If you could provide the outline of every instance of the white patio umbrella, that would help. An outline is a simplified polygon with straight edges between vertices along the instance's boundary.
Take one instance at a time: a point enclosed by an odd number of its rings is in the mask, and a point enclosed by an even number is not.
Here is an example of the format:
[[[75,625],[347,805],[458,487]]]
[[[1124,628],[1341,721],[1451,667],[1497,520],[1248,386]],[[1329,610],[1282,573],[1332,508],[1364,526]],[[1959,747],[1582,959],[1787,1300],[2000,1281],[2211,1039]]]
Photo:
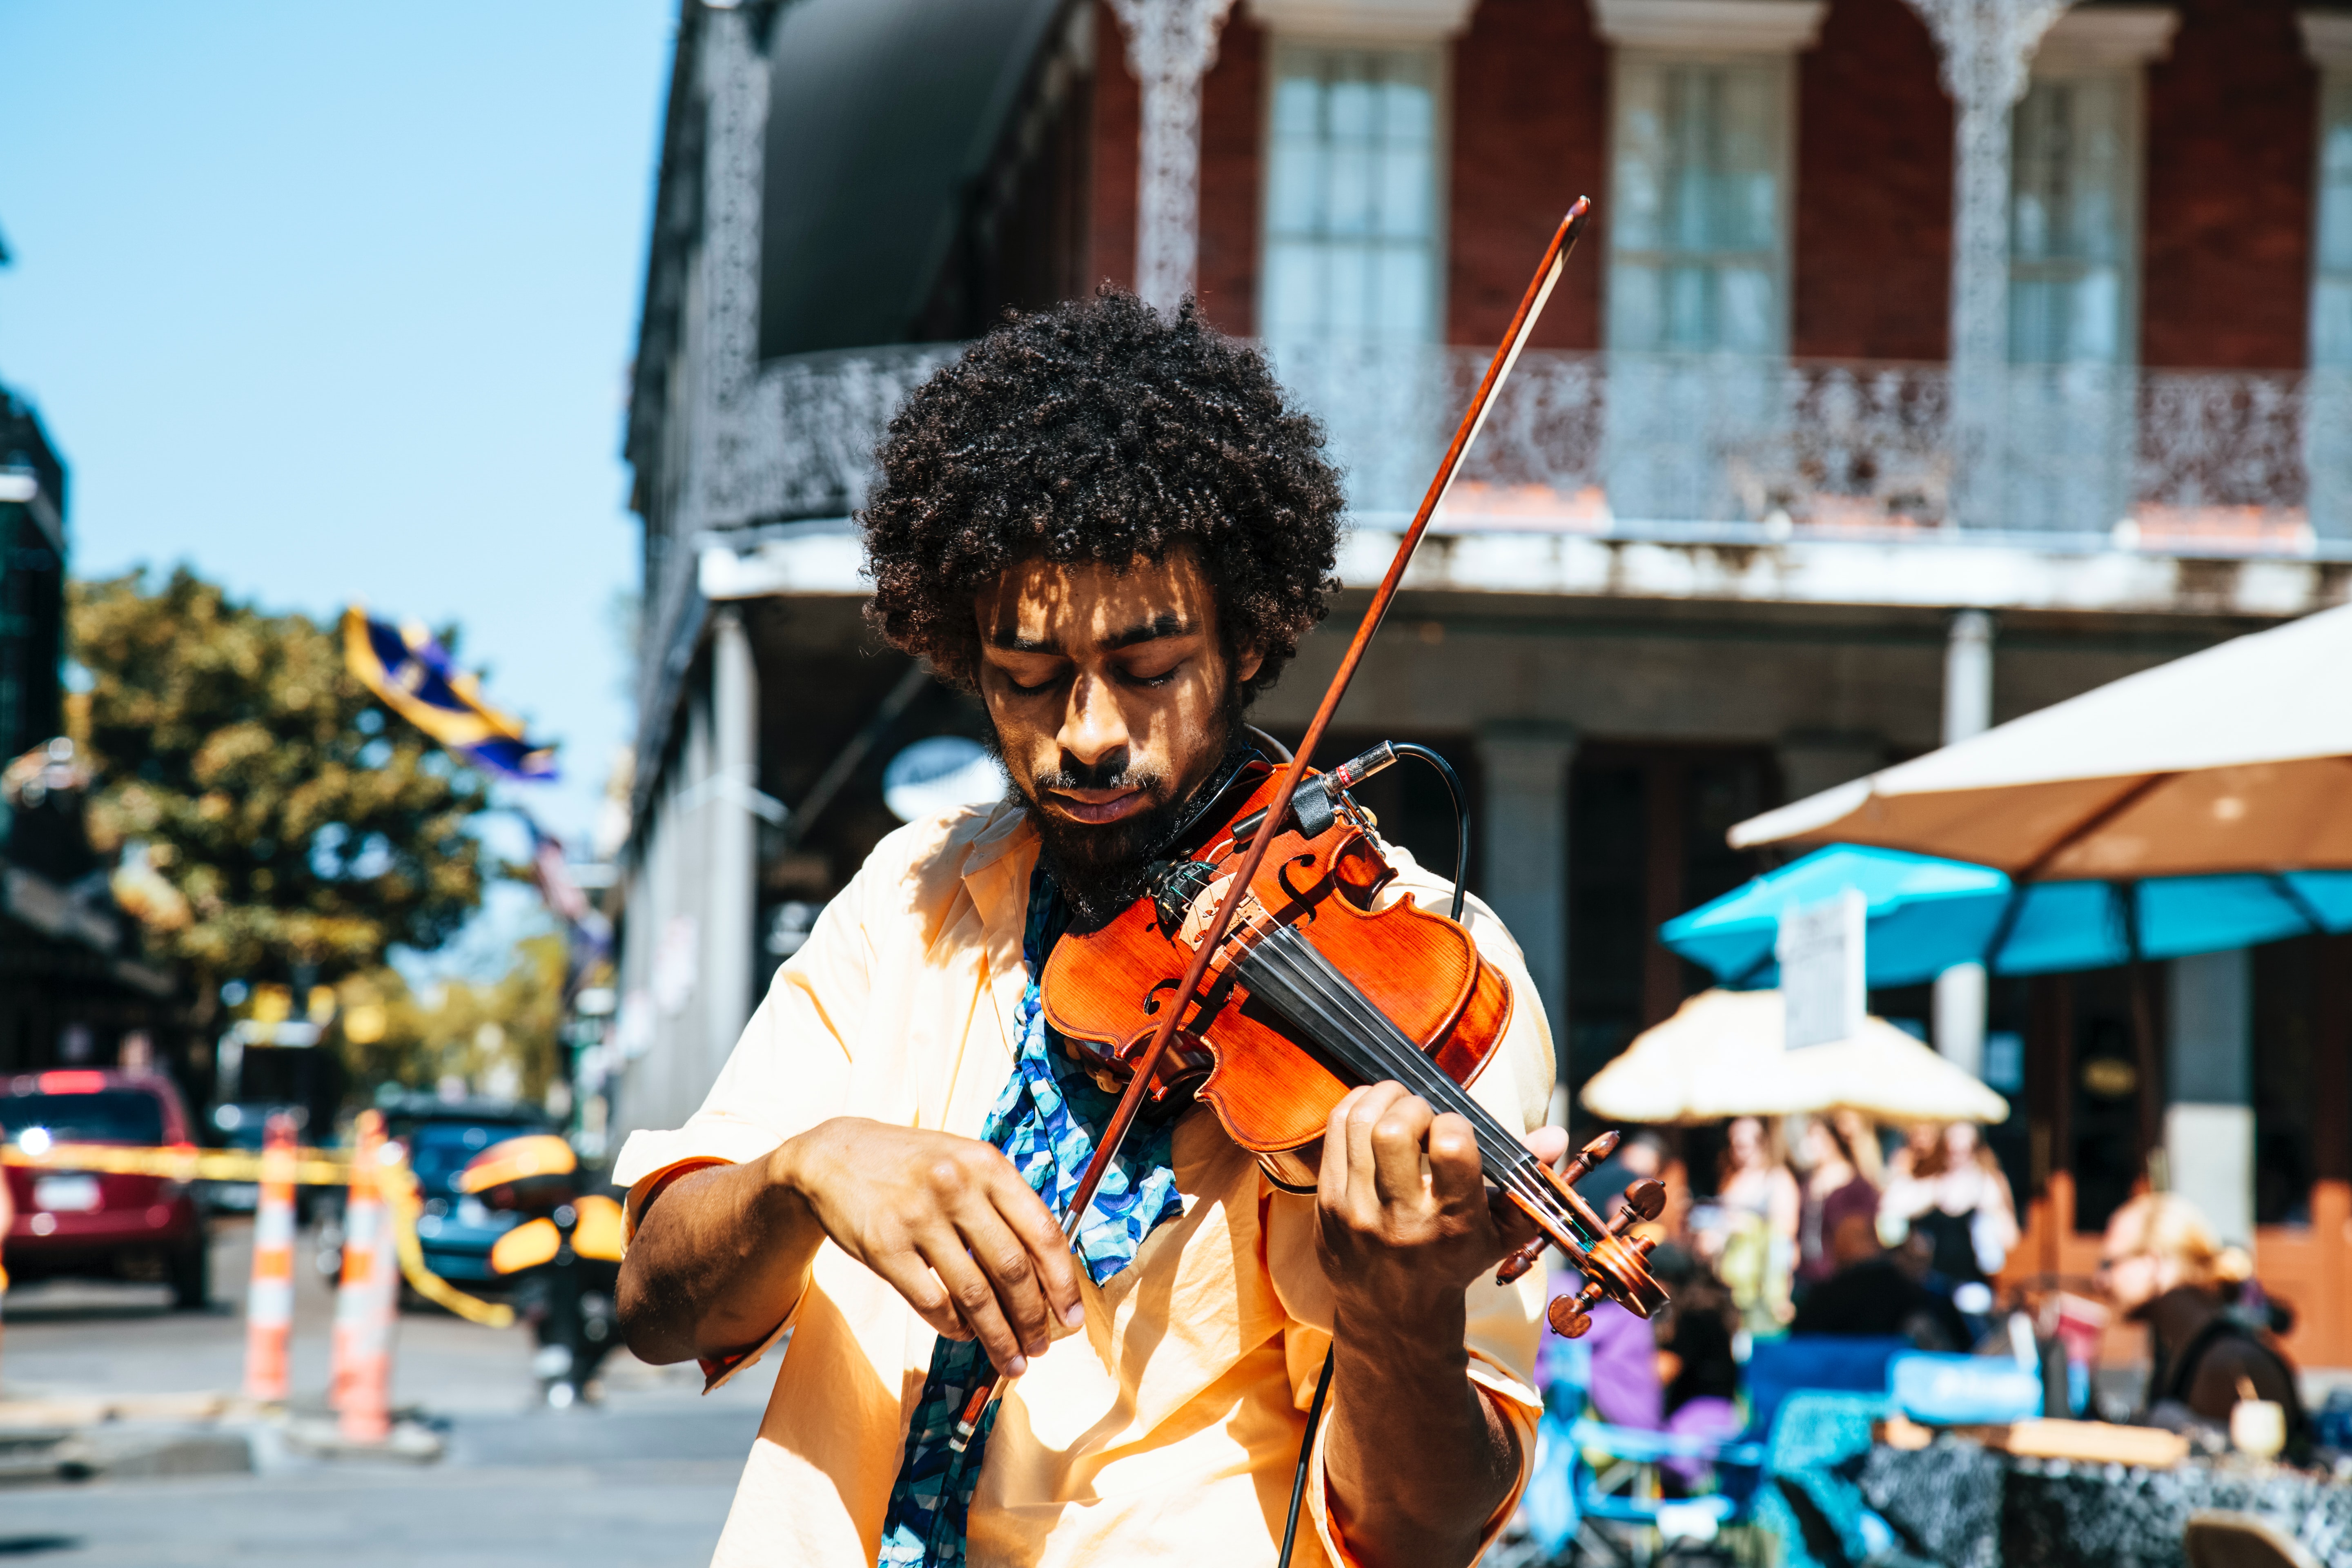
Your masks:
[[[2018,880],[2119,879],[2217,873],[2352,868],[2352,605],[2244,637],[2124,679],[1916,759],[1738,824],[1728,835],[1732,846],[1867,844],[2001,868]]]
[[[1709,990],[1685,1002],[1674,1016],[1638,1036],[1628,1049],[1591,1079],[1580,1100],[1587,1110],[1606,1120],[1640,1123],[1696,1123],[1744,1115],[1775,1115],[1850,1109],[1889,1121],[2000,1121],[2010,1113],[2003,1098],[1902,1030],[1874,1016],[1855,1037],[1836,1044],[1786,1049],[1784,1007],[1780,992]]]

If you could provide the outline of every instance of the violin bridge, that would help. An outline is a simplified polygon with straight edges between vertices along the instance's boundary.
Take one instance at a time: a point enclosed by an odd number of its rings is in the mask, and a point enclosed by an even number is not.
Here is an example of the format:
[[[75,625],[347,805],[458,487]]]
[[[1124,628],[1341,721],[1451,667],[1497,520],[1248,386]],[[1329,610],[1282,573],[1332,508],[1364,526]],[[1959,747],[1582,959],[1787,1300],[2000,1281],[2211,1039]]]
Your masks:
[[[1213,880],[1192,899],[1176,935],[1179,942],[1191,949],[1197,951],[1216,911],[1221,906],[1233,882],[1231,873]],[[1251,901],[1245,900],[1242,908],[1236,910],[1236,925],[1246,921]]]

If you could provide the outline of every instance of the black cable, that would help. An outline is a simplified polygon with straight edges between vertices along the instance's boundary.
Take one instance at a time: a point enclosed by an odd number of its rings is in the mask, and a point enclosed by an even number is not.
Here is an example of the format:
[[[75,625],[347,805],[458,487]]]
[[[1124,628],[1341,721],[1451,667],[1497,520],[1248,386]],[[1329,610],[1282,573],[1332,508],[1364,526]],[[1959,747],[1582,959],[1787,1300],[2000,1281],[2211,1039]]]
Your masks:
[[[1328,1350],[1308,1413],[1307,1426],[1296,1467],[1285,1531],[1276,1568],[1289,1568],[1302,1503],[1312,1448],[1334,1371],[1336,1347]]]
[[[1447,787],[1456,816],[1457,847],[1453,879],[1454,886],[1449,918],[1460,921],[1466,891],[1466,876],[1470,837],[1470,826],[1460,780],[1445,759],[1432,749],[1412,742],[1395,742],[1391,749],[1400,756],[1411,755],[1421,760],[1437,771]]]
[[[1277,1568],[1289,1568],[1312,1451],[1334,1371],[1336,1345],[1327,1354],[1317,1384],[1294,1473],[1294,1479]],[[1412,742],[1393,743],[1395,754],[1415,756],[1435,769],[1445,784],[1455,811],[1457,847],[1454,873],[1454,889],[1449,917],[1459,922],[1465,905],[1470,826],[1460,781],[1453,767],[1437,752]]]

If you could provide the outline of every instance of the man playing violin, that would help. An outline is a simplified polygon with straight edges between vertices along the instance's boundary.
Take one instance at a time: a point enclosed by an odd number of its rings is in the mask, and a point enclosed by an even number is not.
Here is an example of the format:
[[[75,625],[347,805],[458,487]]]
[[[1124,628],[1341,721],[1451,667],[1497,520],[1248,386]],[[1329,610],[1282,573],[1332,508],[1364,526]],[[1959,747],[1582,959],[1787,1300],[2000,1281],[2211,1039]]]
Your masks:
[[[1313,1194],[1280,1191],[1201,1105],[1149,1113],[1121,1145],[1073,1249],[1056,1224],[1118,1088],[1045,1022],[1036,978],[1055,940],[1125,910],[1190,812],[1250,748],[1244,708],[1280,674],[1331,592],[1342,495],[1314,422],[1288,406],[1262,357],[1182,310],[1172,321],[1108,291],[1095,300],[1006,322],[909,397],[879,453],[881,482],[862,519],[881,633],[983,702],[1012,789],[1003,804],[914,823],[886,837],[781,972],[699,1111],[680,1131],[635,1134],[617,1163],[634,1226],[619,1300],[631,1348],[656,1363],[697,1358],[715,1383],[791,1338],[716,1558],[722,1564],[1272,1563],[1326,1347],[1337,1348],[1296,1562],[1439,1568],[1473,1562],[1509,1516],[1532,1460],[1541,1272],[1497,1286],[1496,1263],[1535,1234],[1515,1209],[1491,1206],[1470,1124],[1389,1083],[1353,1090],[1329,1117]],[[1517,997],[1510,1026],[1471,1093],[1549,1160],[1565,1136],[1540,1124],[1552,1084],[1553,1047],[1521,958],[1489,910],[1471,900],[1464,921]],[[1397,849],[1389,898],[1442,910],[1452,889]],[[962,1449],[955,1421],[999,1370],[1018,1379]]]

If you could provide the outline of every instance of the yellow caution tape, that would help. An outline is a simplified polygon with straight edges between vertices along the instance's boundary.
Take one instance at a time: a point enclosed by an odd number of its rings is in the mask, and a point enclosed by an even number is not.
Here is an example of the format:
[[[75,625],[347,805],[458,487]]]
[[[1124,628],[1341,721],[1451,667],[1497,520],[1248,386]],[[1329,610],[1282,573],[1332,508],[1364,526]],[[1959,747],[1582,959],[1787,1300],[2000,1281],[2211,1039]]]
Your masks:
[[[506,1304],[486,1301],[456,1289],[426,1268],[415,1223],[423,1207],[418,1184],[404,1161],[387,1168],[383,1180],[394,1220],[396,1248],[402,1270],[412,1288],[421,1295],[469,1321],[500,1330],[510,1326],[516,1319],[512,1310]]]
[[[260,1152],[203,1149],[193,1146],[153,1148],[57,1143],[37,1154],[13,1145],[0,1146],[0,1164],[34,1169],[89,1170],[110,1173],[142,1174],[180,1181],[260,1182],[265,1156]],[[510,1327],[515,1318],[510,1307],[473,1298],[447,1284],[426,1268],[414,1223],[423,1208],[417,1183],[404,1160],[386,1165],[378,1177],[390,1200],[397,1252],[404,1275],[417,1293],[467,1321],[495,1328]],[[348,1185],[352,1173],[348,1156],[321,1150],[301,1150],[296,1154],[292,1180],[303,1184]]]
[[[57,1142],[36,1155],[12,1144],[0,1148],[0,1163],[33,1169],[93,1170],[110,1173],[141,1174],[182,1181],[261,1182],[264,1156],[258,1152],[184,1146],[142,1148]],[[297,1152],[292,1180],[303,1184],[348,1185],[352,1174],[348,1157],[326,1151],[302,1150]]]

